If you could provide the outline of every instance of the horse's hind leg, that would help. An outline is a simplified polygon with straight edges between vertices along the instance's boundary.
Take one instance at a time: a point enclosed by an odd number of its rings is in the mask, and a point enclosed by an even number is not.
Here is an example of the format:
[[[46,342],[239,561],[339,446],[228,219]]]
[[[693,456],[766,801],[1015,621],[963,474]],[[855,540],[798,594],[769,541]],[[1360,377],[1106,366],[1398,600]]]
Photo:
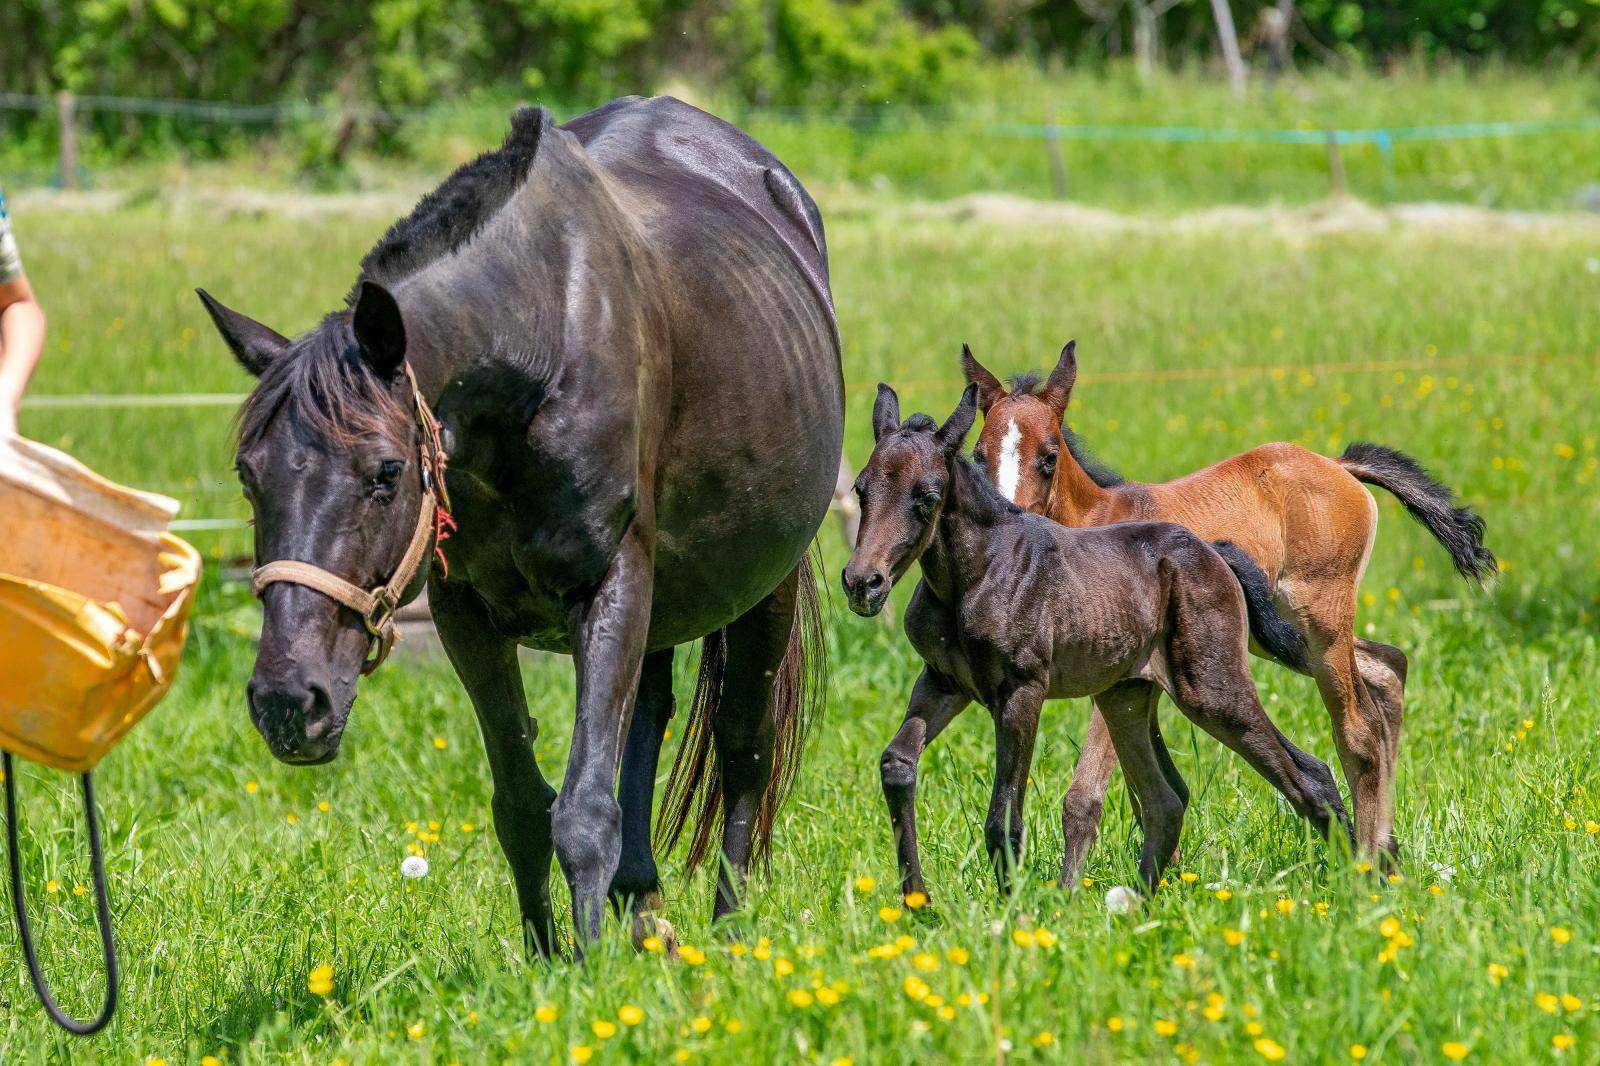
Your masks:
[[[1175,852],[1179,843],[1187,800],[1187,789],[1172,763],[1155,722],[1160,690],[1149,681],[1129,680],[1099,694],[1095,699],[1123,770],[1140,822],[1143,838],[1139,868],[1140,876],[1147,889],[1154,888]]]
[[[620,860],[610,886],[610,898],[619,915],[627,907],[632,917],[632,937],[636,948],[649,936],[659,936],[671,951],[673,938],[670,925],[656,916],[662,908],[658,870],[651,844],[651,827],[658,762],[665,732],[675,710],[672,683],[673,648],[668,648],[645,655],[642,666],[639,688],[623,753],[618,796],[622,811]]]
[[[1353,635],[1347,631],[1337,634],[1313,662],[1312,675],[1332,718],[1335,744],[1350,790],[1356,821],[1355,850],[1367,857],[1388,856],[1394,848],[1392,829],[1392,794],[1396,769],[1400,707],[1389,708],[1375,700],[1359,672]]]
[[[1243,608],[1230,574],[1225,585],[1221,575],[1192,566],[1174,582],[1167,656],[1170,695],[1186,715],[1213,736],[1243,756],[1250,765],[1287,798],[1294,809],[1327,836],[1334,818],[1349,829],[1349,819],[1329,767],[1289,742],[1270,719],[1261,704],[1247,665],[1247,634]]]
[[[551,807],[557,794],[540,772],[531,745],[537,729],[528,714],[515,643],[493,636],[495,630],[475,592],[436,582],[432,598],[432,616],[445,649],[476,710],[494,783],[492,805],[496,833],[510,866],[518,896],[525,938],[532,951],[545,957],[555,952],[556,944],[549,885],[553,847]]]
[[[1397,773],[1400,738],[1404,715],[1405,687],[1409,663],[1404,652],[1393,646],[1357,638],[1356,655],[1357,668],[1369,697],[1386,722],[1390,762],[1389,767],[1390,778],[1386,792],[1382,820],[1378,826],[1379,841],[1392,861],[1398,857],[1398,843],[1394,835],[1394,778]]]
[[[723,832],[720,871],[712,919],[720,918],[738,908],[767,789],[773,776],[778,729],[774,717],[774,688],[795,628],[799,571],[795,570],[769,596],[728,626],[726,633],[726,663],[720,700],[711,725],[722,794]]]
[[[1062,801],[1063,861],[1060,883],[1063,888],[1070,888],[1077,884],[1087,855],[1098,835],[1104,807],[1104,799],[1117,765],[1117,755],[1097,696],[1084,742],[1070,784]]]

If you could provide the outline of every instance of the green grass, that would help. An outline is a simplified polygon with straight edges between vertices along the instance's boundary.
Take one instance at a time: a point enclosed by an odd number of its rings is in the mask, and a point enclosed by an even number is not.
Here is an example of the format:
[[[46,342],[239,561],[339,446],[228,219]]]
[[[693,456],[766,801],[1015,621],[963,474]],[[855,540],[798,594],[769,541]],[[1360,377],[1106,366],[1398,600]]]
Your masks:
[[[892,847],[876,777],[877,755],[896,727],[917,662],[896,629],[830,609],[833,685],[767,872],[755,876],[741,930],[760,961],[708,926],[711,883],[665,862],[669,918],[709,959],[696,967],[631,955],[614,924],[588,966],[529,966],[520,958],[512,890],[490,827],[488,776],[465,695],[444,667],[398,664],[366,681],[339,761],[309,772],[274,764],[248,722],[242,696],[259,614],[241,589],[207,583],[176,691],[103,765],[99,778],[128,995],[113,1031],[86,1044],[53,1033],[32,1001],[10,936],[0,936],[0,1058],[7,1062],[183,1060],[565,1062],[573,1045],[595,1048],[594,1061],[658,1061],[681,1049],[697,1061],[897,1062],[992,1059],[1002,1037],[1018,1060],[1257,1059],[1256,1039],[1275,1040],[1293,1062],[1343,1062],[1358,1041],[1376,1062],[1440,1061],[1443,1044],[1463,1041],[1477,1062],[1547,1058],[1555,1035],[1573,1034],[1579,1061],[1600,1048],[1600,838],[1592,769],[1600,755],[1600,705],[1596,699],[1597,355],[1600,240],[1581,230],[1278,234],[1269,229],[1135,233],[985,228],[872,214],[837,219],[830,231],[849,385],[847,454],[865,459],[872,383],[894,381],[906,409],[945,415],[959,394],[953,357],[964,339],[999,373],[1045,364],[1074,335],[1083,372],[1071,417],[1101,454],[1136,478],[1168,478],[1266,439],[1294,439],[1326,451],[1363,437],[1411,451],[1482,509],[1507,571],[1493,592],[1476,594],[1455,581],[1441,551],[1386,498],[1358,626],[1412,656],[1398,805],[1406,879],[1382,886],[1307,834],[1260,779],[1168,711],[1168,737],[1193,793],[1181,869],[1139,916],[1107,916],[1103,890],[1132,881],[1137,838],[1123,785],[1114,785],[1087,892],[1058,889],[1059,807],[1087,716],[1083,701],[1050,705],[1036,758],[1023,883],[1009,902],[996,899],[980,841],[993,757],[991,729],[974,709],[926,755],[920,809],[933,906],[886,924],[878,908],[895,904]],[[285,331],[306,328],[338,301],[382,217],[282,221],[146,209],[113,214],[40,213],[19,220],[34,281],[47,300],[54,334],[37,393],[241,390],[244,386],[188,290],[198,284]],[[24,412],[24,430],[120,478],[176,491],[192,516],[242,513],[229,477],[227,411]],[[27,859],[50,968],[80,1011],[96,993],[91,906],[69,890],[87,878],[68,779],[26,770]],[[542,767],[560,779],[574,688],[567,661],[547,658],[525,669]],[[1307,681],[1263,665],[1256,672],[1269,711],[1296,741],[1331,760],[1327,718]],[[430,820],[440,824],[427,879],[402,883],[396,866]],[[602,1041],[590,1026],[637,1005],[645,1020]],[[847,985],[836,1005],[790,1001],[819,982]],[[198,539],[213,558],[248,550],[235,533]],[[322,962],[334,968],[333,996],[310,995],[306,975]],[[955,1009],[951,1020],[906,991],[913,976]],[[844,559],[831,524],[823,534],[830,588]],[[1391,917],[1415,943],[1380,962]],[[1579,996],[1579,1010],[1541,1010],[1542,993]],[[1013,932],[1043,927],[1056,943],[1019,947]],[[903,934],[915,945],[888,959],[869,952]],[[693,654],[679,657],[680,698],[692,681]]]
[[[1600,118],[1600,96],[1592,72],[1580,68],[1430,65],[1418,59],[1381,73],[1313,67],[1272,87],[1257,79],[1242,102],[1208,71],[1159,71],[1142,80],[1128,64],[1045,72],[1021,63],[984,66],[945,106],[921,108],[890,102],[852,114],[763,110],[678,80],[652,87],[687,97],[740,124],[774,149],[812,189],[864,190],[878,197],[941,199],[977,191],[1002,191],[1037,197],[1053,195],[1045,142],[1000,131],[1007,125],[1190,126],[1239,131],[1395,128],[1445,124]],[[409,118],[389,156],[355,155],[344,168],[306,170],[306,144],[328,139],[315,124],[266,133],[185,120],[138,118],[134,150],[111,146],[87,136],[81,150],[91,186],[135,189],[157,196],[190,184],[355,189],[418,185],[499,140],[516,97],[489,91],[476,100],[443,102],[433,112]],[[1068,141],[1062,149],[1068,199],[1123,209],[1173,211],[1219,203],[1303,203],[1325,197],[1332,188],[1323,144],[1162,143],[1129,141]],[[1351,191],[1368,199],[1437,200],[1541,211],[1569,207],[1584,187],[1600,179],[1593,167],[1600,130],[1522,136],[1397,143],[1391,170],[1373,145],[1346,146],[1342,156]],[[42,128],[0,144],[0,171],[12,185],[39,184],[53,172],[54,133]],[[563,119],[587,110],[586,102],[544,101]]]

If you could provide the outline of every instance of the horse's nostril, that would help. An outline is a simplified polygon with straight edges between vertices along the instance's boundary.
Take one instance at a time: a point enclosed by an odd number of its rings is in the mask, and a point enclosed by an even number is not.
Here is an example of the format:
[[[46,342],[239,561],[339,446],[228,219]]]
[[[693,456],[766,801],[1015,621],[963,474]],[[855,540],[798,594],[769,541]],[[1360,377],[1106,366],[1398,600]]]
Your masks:
[[[865,585],[868,591],[875,592],[879,590],[885,583],[885,578],[881,572],[875,572],[867,578]]]

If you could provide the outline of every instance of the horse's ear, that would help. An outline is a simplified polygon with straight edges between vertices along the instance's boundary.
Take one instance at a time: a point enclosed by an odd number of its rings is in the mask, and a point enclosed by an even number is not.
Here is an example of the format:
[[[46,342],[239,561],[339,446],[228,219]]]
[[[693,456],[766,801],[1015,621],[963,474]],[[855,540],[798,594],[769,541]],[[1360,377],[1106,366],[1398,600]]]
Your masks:
[[[977,405],[986,414],[995,403],[1007,395],[1006,391],[998,379],[974,357],[968,345],[964,343],[962,347],[961,366],[966,381],[977,386]]]
[[[202,289],[195,289],[196,293],[209,314],[216,328],[240,364],[253,375],[259,377],[271,362],[289,346],[289,340],[268,327],[223,305]]]
[[[955,455],[959,451],[966,436],[971,429],[977,417],[979,385],[971,382],[966,388],[959,403],[953,412],[936,433],[935,438],[947,457]]]
[[[898,395],[888,384],[880,382],[872,416],[872,424],[875,441],[896,430],[900,424]]]
[[[364,359],[381,378],[388,379],[398,374],[406,357],[406,335],[401,312],[393,296],[385,287],[370,281],[363,281],[353,314],[354,333]]]
[[[1052,408],[1058,419],[1064,417],[1077,374],[1077,366],[1075,356],[1075,340],[1070,340],[1062,350],[1057,366],[1053,370],[1037,396]]]

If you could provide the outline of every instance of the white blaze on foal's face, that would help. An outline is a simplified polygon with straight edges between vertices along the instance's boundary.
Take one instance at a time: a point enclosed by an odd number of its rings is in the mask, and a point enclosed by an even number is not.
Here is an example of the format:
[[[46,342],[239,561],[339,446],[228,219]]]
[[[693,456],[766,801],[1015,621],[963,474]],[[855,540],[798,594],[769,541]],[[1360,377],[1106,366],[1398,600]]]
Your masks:
[[[1012,418],[1001,441],[996,476],[997,487],[1007,500],[1016,503],[1020,484],[1021,460],[1019,448],[1022,434],[1014,417]]]

